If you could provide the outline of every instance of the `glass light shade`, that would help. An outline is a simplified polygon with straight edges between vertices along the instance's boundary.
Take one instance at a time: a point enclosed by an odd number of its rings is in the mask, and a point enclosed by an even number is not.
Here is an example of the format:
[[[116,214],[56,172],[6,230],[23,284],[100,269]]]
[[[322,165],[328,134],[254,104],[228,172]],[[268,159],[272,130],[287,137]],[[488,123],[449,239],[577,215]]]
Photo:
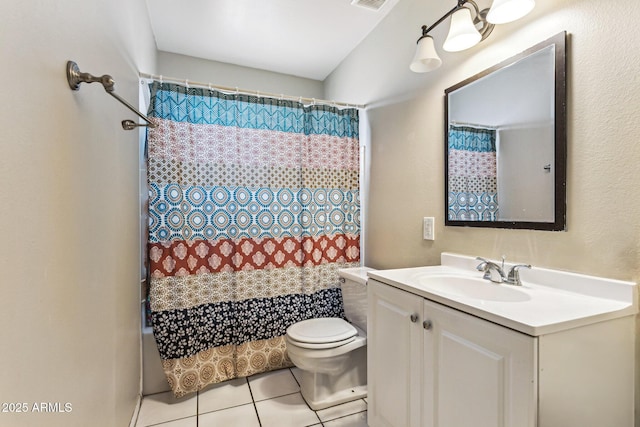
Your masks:
[[[487,15],[487,21],[494,24],[501,24],[514,21],[528,14],[535,6],[535,0],[494,0],[490,9]]]
[[[418,41],[415,54],[410,66],[410,70],[417,73],[428,72],[438,68],[442,63],[435,49],[433,37],[429,36],[425,36]]]
[[[462,7],[454,12],[452,16],[448,35],[443,45],[443,49],[450,52],[455,52],[467,49],[474,46],[481,41],[482,37],[473,23],[470,8]]]

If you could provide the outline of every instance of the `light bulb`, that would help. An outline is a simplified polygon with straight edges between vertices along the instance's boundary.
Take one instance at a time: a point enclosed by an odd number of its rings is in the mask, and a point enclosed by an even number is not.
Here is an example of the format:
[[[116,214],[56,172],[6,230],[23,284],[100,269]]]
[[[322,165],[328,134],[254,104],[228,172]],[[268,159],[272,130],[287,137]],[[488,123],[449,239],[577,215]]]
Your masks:
[[[535,0],[494,0],[492,5],[487,15],[487,21],[494,24],[501,24],[514,21],[526,15],[535,7]]]

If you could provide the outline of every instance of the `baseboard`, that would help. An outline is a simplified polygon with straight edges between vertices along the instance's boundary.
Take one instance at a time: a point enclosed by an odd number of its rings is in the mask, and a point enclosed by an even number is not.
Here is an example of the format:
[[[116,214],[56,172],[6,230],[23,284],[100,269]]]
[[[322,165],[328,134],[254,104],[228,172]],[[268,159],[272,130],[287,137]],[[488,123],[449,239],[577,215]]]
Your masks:
[[[142,394],[138,394],[137,399],[136,406],[135,406],[131,421],[129,427],[135,427],[136,425],[140,409],[142,400]]]

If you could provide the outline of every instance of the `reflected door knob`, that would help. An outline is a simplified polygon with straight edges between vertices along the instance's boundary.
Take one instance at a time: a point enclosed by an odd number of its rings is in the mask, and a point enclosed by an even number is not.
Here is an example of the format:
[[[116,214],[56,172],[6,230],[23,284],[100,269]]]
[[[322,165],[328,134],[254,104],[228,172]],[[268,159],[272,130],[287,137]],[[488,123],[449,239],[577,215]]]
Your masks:
[[[416,323],[418,320],[418,315],[416,314],[411,314],[410,317],[410,319],[412,323]]]

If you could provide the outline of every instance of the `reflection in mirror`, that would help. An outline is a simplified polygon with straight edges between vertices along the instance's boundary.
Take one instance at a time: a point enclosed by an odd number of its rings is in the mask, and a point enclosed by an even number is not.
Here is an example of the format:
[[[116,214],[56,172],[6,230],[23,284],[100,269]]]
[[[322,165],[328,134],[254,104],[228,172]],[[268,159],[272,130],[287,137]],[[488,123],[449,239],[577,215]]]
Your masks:
[[[523,53],[454,86],[445,91],[446,153],[445,165],[446,175],[446,225],[555,230],[565,230],[566,194],[566,145],[565,32]]]

